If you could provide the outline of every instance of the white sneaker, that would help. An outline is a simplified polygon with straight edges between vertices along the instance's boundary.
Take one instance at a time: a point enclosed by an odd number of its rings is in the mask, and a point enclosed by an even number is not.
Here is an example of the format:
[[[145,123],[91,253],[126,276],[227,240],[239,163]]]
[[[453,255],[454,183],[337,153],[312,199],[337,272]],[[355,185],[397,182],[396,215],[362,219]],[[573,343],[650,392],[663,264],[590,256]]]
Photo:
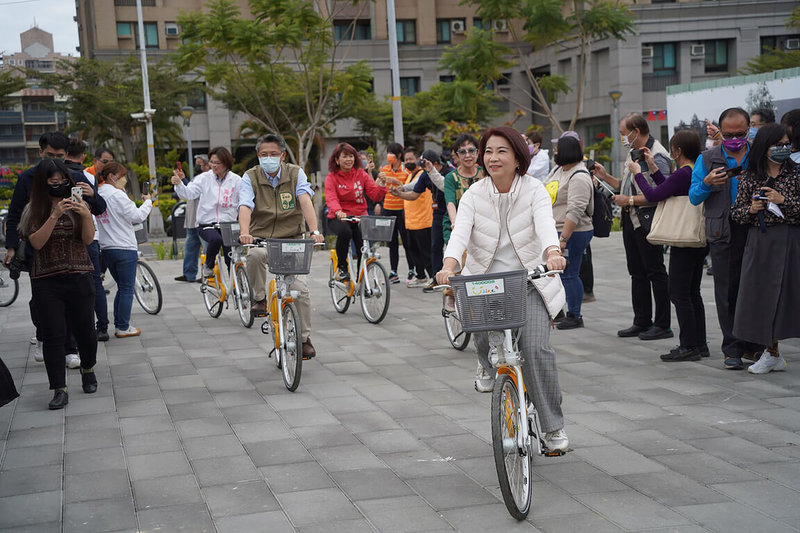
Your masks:
[[[29,343],[33,345],[37,344],[38,341],[35,335],[31,337],[30,336]]]
[[[205,263],[202,267],[202,276],[205,277],[213,277],[214,275],[213,268],[209,268]]]
[[[66,354],[65,359],[67,368],[75,369],[80,367],[80,359],[78,354],[74,353],[69,353],[71,354]]]
[[[546,433],[544,437],[544,442],[550,452],[560,451],[561,452],[566,452],[569,447],[569,440],[563,428],[558,430]]]
[[[479,392],[485,393],[492,392],[493,390],[495,379],[494,375],[489,373],[479,362],[474,383],[475,389]]]
[[[115,333],[115,337],[122,338],[138,336],[141,334],[141,330],[138,328],[130,325],[126,330],[116,329]]]
[[[34,358],[36,362],[40,362],[40,363],[44,361],[43,349],[41,341],[36,341],[36,346],[34,352]]]
[[[414,278],[408,285],[409,288],[422,288],[426,286],[431,282],[428,278]]]
[[[755,374],[765,374],[774,371],[782,371],[786,369],[787,363],[783,357],[779,355],[775,357],[768,352],[764,352],[757,362],[748,367],[748,372]]]

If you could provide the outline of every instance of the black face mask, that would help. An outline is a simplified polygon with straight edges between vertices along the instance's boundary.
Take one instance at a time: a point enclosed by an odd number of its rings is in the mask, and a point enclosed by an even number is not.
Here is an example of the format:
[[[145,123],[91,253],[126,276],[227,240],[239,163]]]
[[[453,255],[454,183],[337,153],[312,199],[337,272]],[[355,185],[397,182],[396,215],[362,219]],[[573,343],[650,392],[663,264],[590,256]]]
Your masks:
[[[412,162],[410,163],[405,163],[405,168],[409,171],[413,171],[415,170],[417,166],[416,163]]]
[[[48,191],[50,196],[58,198],[66,198],[70,196],[72,187],[70,183],[62,183],[64,184],[52,185],[48,185]]]

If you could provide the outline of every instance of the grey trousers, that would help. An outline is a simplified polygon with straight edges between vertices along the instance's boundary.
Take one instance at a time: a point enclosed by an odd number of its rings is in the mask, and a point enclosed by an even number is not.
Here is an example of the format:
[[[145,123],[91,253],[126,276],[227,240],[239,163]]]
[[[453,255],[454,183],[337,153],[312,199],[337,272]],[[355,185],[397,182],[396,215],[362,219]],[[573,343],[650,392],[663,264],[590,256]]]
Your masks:
[[[248,250],[246,265],[247,274],[254,296],[254,301],[260,301],[266,298],[267,271],[268,257],[266,248],[254,247]],[[299,296],[294,302],[298,312],[301,325],[301,337],[303,342],[307,342],[311,328],[311,308],[309,291],[305,276],[294,276],[294,280],[289,289],[299,291]]]
[[[539,415],[542,431],[546,433],[564,428],[564,422],[561,406],[562,397],[555,360],[555,353],[549,342],[551,323],[544,303],[540,295],[533,286],[529,284],[527,305],[528,320],[521,330],[518,346],[523,355],[522,371],[528,393]],[[489,346],[488,341],[488,334],[484,332],[473,335],[478,353],[479,363],[492,375],[495,371],[488,359]]]

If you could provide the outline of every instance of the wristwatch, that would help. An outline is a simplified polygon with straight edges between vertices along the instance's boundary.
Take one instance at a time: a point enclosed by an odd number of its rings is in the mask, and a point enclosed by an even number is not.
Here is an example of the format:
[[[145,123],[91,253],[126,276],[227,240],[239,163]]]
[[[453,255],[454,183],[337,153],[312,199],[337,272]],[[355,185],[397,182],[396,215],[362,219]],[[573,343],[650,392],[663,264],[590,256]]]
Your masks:
[[[634,207],[634,197],[632,196],[629,197],[629,202],[628,202],[630,207]]]
[[[313,236],[322,235],[320,231],[316,230],[312,231],[309,233]]]

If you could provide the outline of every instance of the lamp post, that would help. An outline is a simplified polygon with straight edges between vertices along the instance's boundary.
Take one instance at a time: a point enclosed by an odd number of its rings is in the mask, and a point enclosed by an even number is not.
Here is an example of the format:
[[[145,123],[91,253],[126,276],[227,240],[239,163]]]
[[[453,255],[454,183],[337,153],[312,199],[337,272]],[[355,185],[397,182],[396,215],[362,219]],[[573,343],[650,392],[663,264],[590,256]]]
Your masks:
[[[387,18],[388,26],[389,52],[392,86],[392,100],[394,142],[404,145],[404,137],[402,117],[401,91],[400,87],[399,64],[396,21],[395,4],[394,0],[387,0]]]
[[[187,146],[188,152],[187,163],[189,167],[189,179],[192,180],[194,176],[194,166],[191,135],[190,124],[190,119],[193,113],[194,109],[193,107],[188,105],[181,108],[181,113],[184,118],[184,125],[186,129]]]
[[[608,93],[613,103],[612,118],[611,131],[612,129],[612,138],[614,138],[613,149],[612,174],[619,177],[621,174],[619,166],[620,166],[620,149],[619,147],[620,141],[614,133],[615,129],[614,129],[619,123],[619,117],[618,102],[622,95],[622,91],[616,89],[610,91]]]

